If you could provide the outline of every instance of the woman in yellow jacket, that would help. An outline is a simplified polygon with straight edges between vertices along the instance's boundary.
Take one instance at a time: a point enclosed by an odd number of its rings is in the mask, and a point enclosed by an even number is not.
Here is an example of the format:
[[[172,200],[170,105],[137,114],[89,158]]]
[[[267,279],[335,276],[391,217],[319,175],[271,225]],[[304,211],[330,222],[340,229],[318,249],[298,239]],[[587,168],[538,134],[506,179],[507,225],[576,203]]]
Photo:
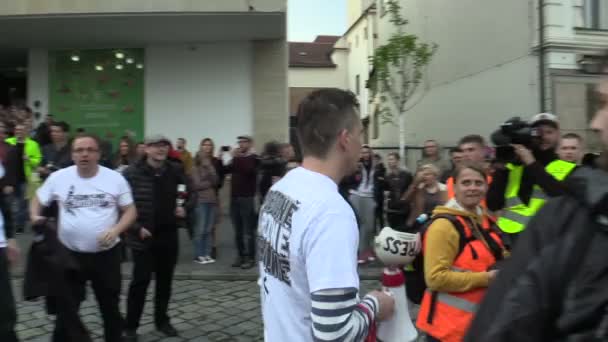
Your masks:
[[[495,264],[507,255],[500,238],[493,228],[493,223],[480,204],[485,197],[487,189],[487,181],[483,169],[473,164],[465,164],[455,171],[455,197],[442,206],[438,206],[433,212],[433,220],[424,236],[424,272],[427,288],[422,301],[416,325],[429,336],[426,341],[457,342],[462,340],[487,287],[496,276]]]

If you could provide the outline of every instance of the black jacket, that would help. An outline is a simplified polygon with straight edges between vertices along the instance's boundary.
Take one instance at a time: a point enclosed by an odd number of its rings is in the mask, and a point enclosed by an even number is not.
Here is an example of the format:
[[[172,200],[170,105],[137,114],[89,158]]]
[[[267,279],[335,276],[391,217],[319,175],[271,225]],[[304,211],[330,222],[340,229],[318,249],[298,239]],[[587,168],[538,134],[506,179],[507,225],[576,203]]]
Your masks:
[[[471,326],[465,341],[473,342],[582,341],[608,341],[608,329],[604,328],[603,334],[594,337],[602,323],[608,325],[608,260],[605,253],[608,248],[608,172],[579,168],[567,180],[568,194],[548,201],[532,220],[518,241],[512,257],[499,272],[497,280],[491,284],[484,300]]]
[[[193,192],[189,191],[191,188],[191,184],[180,165],[167,161],[159,171],[155,170],[143,159],[125,170],[123,174],[130,186],[132,191],[135,205],[138,213],[136,222],[128,231],[126,240],[130,247],[137,249],[146,248],[150,239],[143,241],[139,238],[140,229],[144,227],[155,236],[154,230],[159,228],[156,220],[159,216],[157,214],[162,215],[165,220],[162,225],[177,225],[178,220],[175,216],[175,212],[177,197],[177,184],[185,184],[189,196],[186,202],[186,212],[193,203]],[[163,185],[162,193],[158,193],[155,183],[159,179]],[[163,213],[157,213],[160,207]]]
[[[546,165],[558,159],[557,155],[552,151],[547,152],[536,152],[535,155],[537,161],[525,167],[523,172],[522,179],[518,196],[523,203],[529,203],[532,193],[534,184],[540,186],[548,196],[553,197],[560,196],[566,193],[566,187],[565,183],[557,180],[545,170]],[[505,191],[508,184],[509,169],[497,169],[493,175],[493,179],[490,185],[486,196],[488,208],[492,211],[497,211],[502,210],[505,206]]]
[[[268,156],[263,156],[260,160],[259,165],[260,179],[259,188],[262,202],[272,185],[273,185],[272,180],[273,177],[282,177],[286,172],[287,162],[280,157]]]
[[[380,187],[382,191],[389,191],[389,197],[387,200],[387,209],[391,212],[399,213],[404,215],[408,215],[410,211],[410,206],[408,202],[401,200],[401,198],[408,189],[413,181],[413,177],[411,173],[400,168],[396,173],[392,173],[386,172],[384,177],[380,180]]]

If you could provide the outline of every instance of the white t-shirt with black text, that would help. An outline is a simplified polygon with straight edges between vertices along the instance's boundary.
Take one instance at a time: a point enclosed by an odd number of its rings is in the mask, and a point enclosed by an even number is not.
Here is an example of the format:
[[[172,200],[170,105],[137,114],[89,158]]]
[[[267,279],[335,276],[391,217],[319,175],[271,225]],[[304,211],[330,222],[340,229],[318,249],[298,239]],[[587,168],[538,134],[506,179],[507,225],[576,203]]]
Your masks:
[[[337,184],[326,176],[300,167],[291,171],[271,188],[260,211],[258,231],[258,240],[260,255],[260,286],[265,338],[265,342],[307,342],[312,341],[311,301],[310,294],[320,290],[346,288],[360,289],[357,268],[358,228],[353,210],[338,192]]]
[[[132,204],[133,200],[131,190],[125,178],[116,171],[100,166],[97,174],[90,178],[83,178],[79,176],[76,165],[53,172],[37,191],[37,197],[42,205],[47,206],[54,200],[58,200],[59,208],[59,219],[58,238],[68,249],[79,252],[97,252],[114,247],[119,241],[118,237],[115,242],[105,247],[99,246],[98,237],[118,222],[120,213],[120,208]]]

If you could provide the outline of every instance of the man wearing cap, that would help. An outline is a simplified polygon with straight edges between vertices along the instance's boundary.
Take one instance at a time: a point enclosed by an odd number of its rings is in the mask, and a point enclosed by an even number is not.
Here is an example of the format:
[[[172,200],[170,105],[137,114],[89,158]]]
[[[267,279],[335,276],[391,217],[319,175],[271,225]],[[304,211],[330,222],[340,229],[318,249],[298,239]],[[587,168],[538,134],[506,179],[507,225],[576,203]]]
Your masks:
[[[128,232],[127,241],[132,250],[134,263],[132,280],[129,287],[125,331],[125,341],[137,341],[137,333],[144,306],[147,290],[150,283],[152,273],[155,273],[155,279],[154,320],[157,330],[168,336],[177,336],[177,332],[171,324],[167,312],[171,294],[173,277],[178,255],[178,232],[177,219],[185,217],[185,207],[176,205],[178,198],[183,191],[177,191],[188,184],[182,167],[167,160],[170,142],[167,138],[161,135],[154,135],[145,139],[146,157],[125,170],[123,175],[131,186],[138,215],[137,220]]]
[[[538,139],[531,150],[522,145],[512,145],[519,161],[512,163],[494,163],[495,173],[487,195],[488,208],[492,211],[503,211],[497,223],[500,228],[505,234],[506,243],[512,246],[529,221],[544,204],[548,198],[563,195],[566,190],[566,185],[562,181],[576,168],[576,164],[560,160],[556,152],[560,139],[560,132],[558,119],[555,115],[548,113],[542,113],[534,116],[530,121],[530,125],[536,130]]]
[[[243,269],[251,269],[254,265],[256,241],[256,230],[257,226],[255,208],[255,197],[257,189],[257,176],[259,161],[258,157],[252,150],[253,139],[250,136],[244,135],[237,137],[239,148],[232,150],[233,157],[231,162],[226,166],[225,171],[231,174],[231,197],[230,212],[235,234],[236,245],[238,250],[238,255],[231,267],[240,267]]]

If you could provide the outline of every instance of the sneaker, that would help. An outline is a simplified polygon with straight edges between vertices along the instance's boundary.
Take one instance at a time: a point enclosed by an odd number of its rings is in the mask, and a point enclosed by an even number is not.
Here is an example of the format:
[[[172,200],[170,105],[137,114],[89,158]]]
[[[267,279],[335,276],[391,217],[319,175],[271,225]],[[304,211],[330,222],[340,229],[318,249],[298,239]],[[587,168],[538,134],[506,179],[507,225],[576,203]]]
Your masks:
[[[205,257],[204,256],[205,262],[205,264],[209,264],[217,262],[216,261],[216,260],[209,256]]]
[[[369,256],[367,257],[367,261],[372,262],[376,261],[376,257],[374,253],[373,252],[369,252]]]
[[[157,327],[157,330],[162,333],[169,337],[174,337],[178,336],[178,333],[176,329],[169,323],[165,323],[160,326]]]
[[[362,265],[368,262],[369,256],[368,252],[363,252],[359,254],[358,260],[358,264]]]
[[[246,258],[246,259],[241,266],[241,269],[250,269],[254,267],[254,260],[250,258]]]
[[[194,262],[200,264],[205,264],[205,258],[200,256],[194,259]]]

